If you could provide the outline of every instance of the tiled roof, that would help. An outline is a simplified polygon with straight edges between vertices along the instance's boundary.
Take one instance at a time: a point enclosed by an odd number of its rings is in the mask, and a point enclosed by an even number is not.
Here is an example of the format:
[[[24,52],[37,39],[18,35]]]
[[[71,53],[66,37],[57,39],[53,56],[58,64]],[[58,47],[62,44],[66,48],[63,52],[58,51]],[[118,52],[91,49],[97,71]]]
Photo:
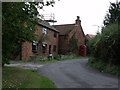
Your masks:
[[[38,20],[38,24],[40,24],[40,25],[50,29],[51,30],[58,32],[59,32],[57,29],[52,26],[47,22],[42,20]]]
[[[65,35],[69,33],[70,31],[74,29],[75,25],[76,24],[65,24],[61,25],[54,25],[54,26],[58,31],[59,29],[60,34],[59,32],[60,35]]]
[[[91,39],[95,38],[96,35],[91,34],[87,34],[86,37],[87,39]]]

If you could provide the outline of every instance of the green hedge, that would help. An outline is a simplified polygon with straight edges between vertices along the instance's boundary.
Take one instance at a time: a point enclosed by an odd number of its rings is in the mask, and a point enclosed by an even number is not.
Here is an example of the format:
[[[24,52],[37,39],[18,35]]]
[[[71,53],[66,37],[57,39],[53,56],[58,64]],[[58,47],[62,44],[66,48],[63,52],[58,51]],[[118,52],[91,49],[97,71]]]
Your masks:
[[[120,47],[120,36],[119,38],[120,34],[120,28],[118,24],[119,23],[114,23],[116,24],[112,24],[108,26],[106,26],[106,27],[102,29],[102,33],[96,36],[95,39],[92,40],[87,43],[90,53],[90,55],[94,57],[99,60],[101,60],[106,63],[120,65],[119,57],[120,55],[120,49],[119,51]]]
[[[113,65],[109,66],[109,64],[104,63],[102,60],[98,60],[94,58],[90,58],[88,61],[88,65],[91,66],[91,67],[96,69],[100,71],[100,72],[109,73],[116,76],[120,76],[120,66],[118,65]]]

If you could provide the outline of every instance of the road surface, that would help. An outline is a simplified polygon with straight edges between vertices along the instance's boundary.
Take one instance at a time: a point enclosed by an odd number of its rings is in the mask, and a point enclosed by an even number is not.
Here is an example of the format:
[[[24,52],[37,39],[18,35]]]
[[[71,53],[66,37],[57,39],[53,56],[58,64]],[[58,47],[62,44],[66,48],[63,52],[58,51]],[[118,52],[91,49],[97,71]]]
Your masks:
[[[87,61],[89,60],[85,59],[81,59],[83,60],[72,60],[62,61],[55,63],[44,65],[44,66],[39,68],[38,71],[41,74],[49,78],[49,79],[53,81],[58,88],[118,88],[118,78],[116,77],[99,72],[87,66]]]

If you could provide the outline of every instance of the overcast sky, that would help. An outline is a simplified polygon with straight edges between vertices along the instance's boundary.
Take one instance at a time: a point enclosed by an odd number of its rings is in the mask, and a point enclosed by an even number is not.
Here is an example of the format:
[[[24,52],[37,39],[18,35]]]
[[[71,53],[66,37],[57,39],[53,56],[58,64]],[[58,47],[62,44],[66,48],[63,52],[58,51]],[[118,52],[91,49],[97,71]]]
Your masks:
[[[56,2],[54,6],[55,7],[44,7],[44,10],[40,10],[40,13],[45,14],[43,15],[54,13],[55,15],[55,20],[56,20],[58,21],[54,24],[71,24],[75,23],[76,17],[79,16],[80,16],[81,22],[82,27],[85,34],[96,34],[97,30],[98,30],[98,26],[100,26],[100,28],[103,24],[104,17],[106,14],[110,5],[110,2],[116,2],[116,0],[62,0],[58,1],[56,0]]]

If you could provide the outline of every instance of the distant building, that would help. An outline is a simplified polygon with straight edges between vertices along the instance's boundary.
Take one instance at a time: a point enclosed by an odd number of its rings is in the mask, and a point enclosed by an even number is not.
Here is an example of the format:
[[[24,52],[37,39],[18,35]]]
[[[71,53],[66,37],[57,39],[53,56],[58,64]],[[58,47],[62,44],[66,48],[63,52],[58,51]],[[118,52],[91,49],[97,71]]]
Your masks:
[[[94,39],[96,35],[90,34],[86,34],[86,38],[88,41]]]
[[[58,25],[54,25],[54,26],[58,31],[59,29],[60,34],[59,32],[59,44],[58,53],[61,54],[68,54],[72,52],[73,53],[79,54],[80,47],[79,49],[80,45],[85,45],[85,35],[82,28],[81,23],[81,21],[78,15],[77,18],[74,24],[68,24]]]

